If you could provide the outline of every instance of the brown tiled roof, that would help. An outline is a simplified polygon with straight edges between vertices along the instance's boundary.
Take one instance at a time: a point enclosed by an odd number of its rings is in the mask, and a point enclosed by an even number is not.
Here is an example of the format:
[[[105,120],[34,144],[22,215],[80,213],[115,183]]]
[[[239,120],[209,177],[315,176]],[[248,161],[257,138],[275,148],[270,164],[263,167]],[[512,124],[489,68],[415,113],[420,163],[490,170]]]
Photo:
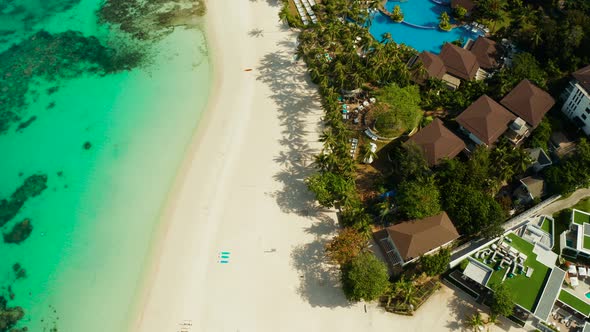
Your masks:
[[[490,39],[479,36],[473,44],[470,50],[476,57],[479,65],[481,68],[488,69],[493,68],[497,66],[496,58],[497,52],[496,46],[496,42]]]
[[[408,142],[413,142],[421,148],[429,165],[431,166],[435,165],[444,158],[453,158],[463,150],[466,146],[462,139],[461,139],[445,127],[440,119],[436,118],[427,126],[422,129],[408,140]]]
[[[489,145],[493,144],[507,129],[510,122],[516,119],[515,115],[511,113],[502,106],[486,95],[484,95],[479,98],[460,114],[456,119],[459,124],[470,132],[483,142]]]
[[[406,261],[418,257],[451,241],[457,239],[459,235],[452,222],[449,218],[445,211],[439,214],[422,219],[404,222],[386,228],[388,234],[394,243],[402,258]]]
[[[590,93],[590,65],[580,69],[572,74],[573,76],[585,90],[589,93]]]
[[[469,51],[451,43],[445,43],[441,51],[440,56],[449,74],[467,80],[473,79],[475,77],[479,67],[477,59],[475,55]]]
[[[460,6],[464,8],[469,12],[471,12],[475,5],[473,1],[471,0],[451,0],[451,7],[454,8],[457,6]]]
[[[423,51],[419,56],[420,61],[422,62],[427,72],[429,77],[434,77],[440,79],[442,78],[446,71],[445,66],[441,58],[437,55],[427,51]]]
[[[528,176],[520,180],[521,183],[525,186],[530,194],[535,198],[543,196],[545,192],[545,184],[543,179],[539,177]]]
[[[544,116],[551,108],[555,104],[555,100],[545,91],[539,88],[528,80],[524,79],[501,100],[501,104],[525,121],[534,128],[536,128],[542,120]]]

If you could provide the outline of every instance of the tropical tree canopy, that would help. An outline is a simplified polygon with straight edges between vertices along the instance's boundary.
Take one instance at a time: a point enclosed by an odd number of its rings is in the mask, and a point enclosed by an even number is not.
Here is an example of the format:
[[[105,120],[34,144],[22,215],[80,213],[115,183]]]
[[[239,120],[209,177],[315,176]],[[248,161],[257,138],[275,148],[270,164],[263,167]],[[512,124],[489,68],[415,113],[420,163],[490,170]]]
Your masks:
[[[396,201],[398,208],[398,212],[406,219],[420,219],[434,215],[440,212],[441,208],[440,201],[440,194],[433,177],[428,177],[421,180],[412,180],[402,182],[398,187]]]
[[[325,207],[333,207],[335,203],[343,201],[349,196],[355,193],[354,183],[349,179],[341,175],[330,172],[320,172],[306,179],[307,185],[310,191],[314,193],[319,204]]]
[[[449,248],[444,248],[439,250],[436,254],[430,255],[425,255],[420,258],[420,264],[421,270],[425,272],[428,276],[432,276],[439,275],[445,272],[448,268],[450,263],[451,257],[451,252]]]
[[[496,317],[501,316],[507,317],[511,315],[515,306],[513,294],[504,283],[493,285],[494,294],[492,303],[490,307],[492,316]]]
[[[551,192],[561,194],[563,195],[571,193],[579,187],[587,187],[590,183],[590,145],[586,139],[582,138],[577,146],[576,152],[562,159],[558,165],[555,165],[545,170],[544,177]]]
[[[421,101],[419,87],[416,85],[409,85],[403,88],[394,83],[381,89],[377,95],[378,102],[380,109],[379,113],[376,117],[375,127],[382,135],[386,134],[390,137],[396,136],[407,130],[410,130],[418,126],[423,114],[420,108]]]
[[[350,228],[342,228],[332,240],[327,243],[325,248],[327,256],[335,263],[342,265],[346,264],[350,262],[368,247],[368,240],[366,234],[359,233],[356,229]]]
[[[390,288],[389,278],[386,265],[375,257],[372,253],[362,253],[354,258],[350,263],[342,267],[342,278],[343,290],[348,300],[355,301],[373,301],[386,292]]]

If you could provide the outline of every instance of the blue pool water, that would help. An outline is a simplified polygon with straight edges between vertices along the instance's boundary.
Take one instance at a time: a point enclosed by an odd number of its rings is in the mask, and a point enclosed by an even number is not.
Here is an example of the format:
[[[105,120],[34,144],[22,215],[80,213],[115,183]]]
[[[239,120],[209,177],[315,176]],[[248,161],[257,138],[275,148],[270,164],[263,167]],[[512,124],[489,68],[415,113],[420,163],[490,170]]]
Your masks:
[[[396,43],[402,43],[412,47],[420,51],[428,51],[439,54],[442,46],[445,42],[451,42],[457,40],[467,41],[469,38],[473,39],[478,38],[476,34],[464,28],[455,28],[448,32],[442,31],[438,29],[439,17],[444,10],[450,13],[450,8],[446,6],[437,4],[429,0],[408,0],[404,2],[393,1],[389,0],[384,7],[389,11],[392,12],[395,5],[399,5],[404,15],[404,21],[411,24],[429,28],[419,28],[403,23],[395,23],[388,17],[380,12],[378,12],[374,15],[369,31],[377,40],[381,40],[384,33],[389,32]]]
[[[586,297],[590,299],[590,292],[587,292],[585,295]]]

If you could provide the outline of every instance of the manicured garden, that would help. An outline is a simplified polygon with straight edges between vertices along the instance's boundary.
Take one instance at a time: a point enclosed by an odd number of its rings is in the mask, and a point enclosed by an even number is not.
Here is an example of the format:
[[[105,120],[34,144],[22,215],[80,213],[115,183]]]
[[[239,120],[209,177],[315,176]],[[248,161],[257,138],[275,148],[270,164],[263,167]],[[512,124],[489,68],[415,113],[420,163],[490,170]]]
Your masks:
[[[573,222],[577,224],[582,225],[585,223],[590,223],[590,215],[584,213],[576,212],[575,211],[573,218]],[[581,202],[576,205],[577,206],[583,202]],[[577,207],[575,207],[573,208],[577,209]]]
[[[582,313],[587,316],[590,315],[590,304],[568,292],[568,291],[562,289],[559,295],[559,300],[574,309]]]
[[[590,236],[584,236],[584,239],[583,246],[585,249],[589,249],[590,251]]]
[[[536,260],[536,254],[533,253],[533,245],[514,234],[510,234],[506,237],[513,241],[508,244],[528,257],[524,265],[535,270],[529,278],[522,274],[517,274],[512,278],[508,278],[503,282],[514,295],[515,302],[528,310],[533,310],[537,300],[543,288],[550,269]],[[503,269],[493,272],[488,282],[488,287],[491,287],[492,285],[502,283],[502,279],[506,271]],[[487,264],[494,270],[495,263]]]

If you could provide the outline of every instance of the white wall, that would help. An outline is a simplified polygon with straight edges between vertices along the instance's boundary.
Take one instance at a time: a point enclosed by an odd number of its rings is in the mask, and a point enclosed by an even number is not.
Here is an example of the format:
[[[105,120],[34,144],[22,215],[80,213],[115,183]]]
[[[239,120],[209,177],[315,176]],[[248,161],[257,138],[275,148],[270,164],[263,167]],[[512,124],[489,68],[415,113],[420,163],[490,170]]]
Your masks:
[[[567,96],[561,111],[569,118],[572,119],[576,116],[585,122],[585,127],[582,128],[586,134],[586,135],[590,135],[590,96],[575,80],[570,83],[567,89],[571,89],[571,92]]]

